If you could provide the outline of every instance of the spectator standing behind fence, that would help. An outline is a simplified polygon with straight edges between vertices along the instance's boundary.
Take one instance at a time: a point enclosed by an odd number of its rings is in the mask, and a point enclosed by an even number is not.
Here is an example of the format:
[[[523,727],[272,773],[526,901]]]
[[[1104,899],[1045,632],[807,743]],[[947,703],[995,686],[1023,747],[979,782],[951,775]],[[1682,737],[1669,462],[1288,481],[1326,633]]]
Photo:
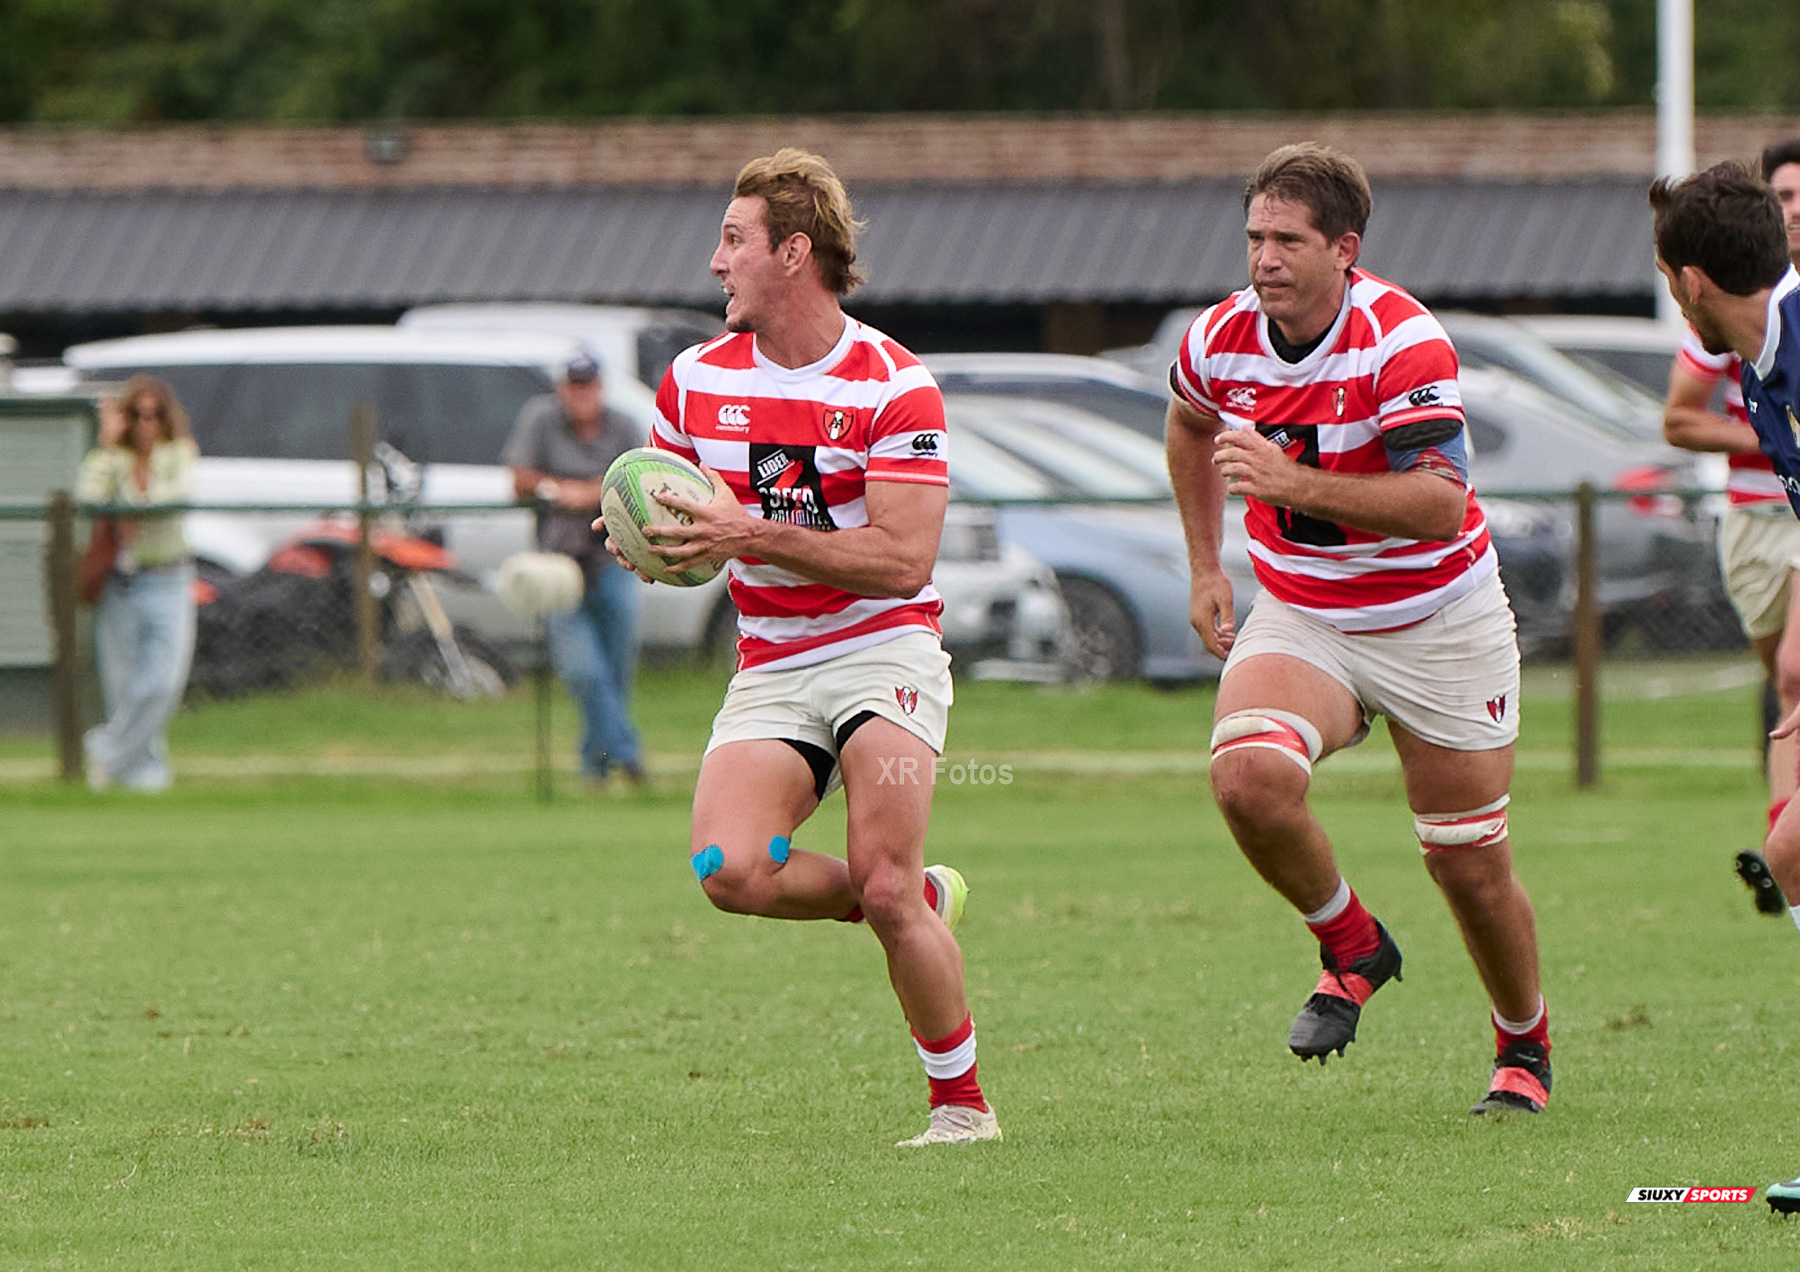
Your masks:
[[[1800,526],[1788,504],[1785,492],[1749,421],[1741,386],[1742,363],[1736,352],[1708,353],[1691,327],[1671,371],[1664,416],[1664,435],[1671,444],[1695,451],[1729,454],[1728,507],[1720,525],[1719,548],[1725,586],[1779,699],[1782,716],[1800,704],[1800,591],[1791,578],[1800,567]],[[1760,168],[1783,210],[1789,260],[1800,266],[1800,142],[1799,138],[1765,148]],[[1769,745],[1766,770],[1771,795],[1767,822],[1771,828],[1800,783],[1800,738],[1791,735]],[[1752,889],[1759,910],[1779,916],[1788,906],[1761,853],[1748,848],[1736,855],[1737,872]],[[1723,415],[1708,409],[1719,380],[1724,380]]]
[[[189,672],[195,636],[194,571],[180,513],[118,517],[118,551],[97,603],[94,638],[107,720],[85,735],[88,784],[96,790],[115,785],[141,791],[165,790],[172,782],[165,735],[167,723],[181,701]],[[155,506],[185,503],[191,496],[198,452],[182,409],[169,385],[150,376],[129,379],[119,399],[101,401],[98,443],[81,464],[77,496],[83,503]]]
[[[630,714],[630,694],[638,653],[636,626],[639,597],[637,581],[611,562],[601,535],[590,528],[599,510],[603,474],[619,453],[643,443],[641,432],[629,418],[604,406],[599,366],[584,355],[568,363],[554,393],[531,398],[521,410],[501,457],[512,471],[516,497],[541,501],[538,536],[540,550],[568,555],[582,567],[585,592],[576,610],[548,616],[551,662],[580,707],[584,721],[579,753],[583,776],[594,786],[603,786],[615,770],[635,786],[645,781],[640,739]]]

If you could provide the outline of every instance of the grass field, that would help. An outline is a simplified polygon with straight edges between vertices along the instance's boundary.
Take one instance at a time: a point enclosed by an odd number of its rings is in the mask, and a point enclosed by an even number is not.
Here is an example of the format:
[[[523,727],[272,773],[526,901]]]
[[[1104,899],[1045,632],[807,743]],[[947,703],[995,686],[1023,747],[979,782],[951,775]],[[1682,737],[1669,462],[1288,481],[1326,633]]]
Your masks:
[[[1800,1020],[1800,940],[1791,923],[1755,916],[1728,862],[1760,829],[1751,687],[1681,668],[1612,680],[1605,784],[1577,792],[1567,776],[1568,715],[1559,695],[1530,695],[1512,821],[1520,871],[1537,904],[1555,1037],[1556,1095],[1543,1118],[1471,1119],[1492,1055],[1481,996],[1453,928],[1420,863],[1383,739],[1322,766],[1316,801],[1352,880],[1405,948],[1406,980],[1381,992],[1347,1058],[1304,1068],[1284,1051],[1287,1024],[1316,977],[1315,948],[1231,846],[1204,787],[1210,695],[964,685],[952,723],[951,760],[1015,765],[1011,785],[940,785],[930,856],[961,865],[974,887],[963,935],[987,1087],[1006,1128],[1005,1143],[916,1154],[889,1147],[923,1126],[923,1079],[866,930],[728,918],[705,906],[685,861],[686,791],[718,686],[702,678],[650,676],[639,693],[662,789],[645,797],[534,802],[528,791],[529,701],[470,706],[348,689],[187,712],[173,737],[183,782],[165,798],[99,797],[27,779],[41,743],[0,745],[16,777],[0,791],[0,1267],[1015,1268],[1776,1268],[1800,1259],[1800,1228],[1754,1205],[1627,1206],[1633,1184],[1759,1185],[1800,1172],[1800,1133],[1787,1104]],[[841,842],[837,800],[796,836],[805,848]]]

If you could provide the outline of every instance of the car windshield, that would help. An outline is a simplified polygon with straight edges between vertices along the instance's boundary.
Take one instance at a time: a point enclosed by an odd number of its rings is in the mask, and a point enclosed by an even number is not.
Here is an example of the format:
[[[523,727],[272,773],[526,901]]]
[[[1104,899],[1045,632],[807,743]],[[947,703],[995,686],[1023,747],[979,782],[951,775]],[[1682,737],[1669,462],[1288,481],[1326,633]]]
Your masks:
[[[1646,400],[1633,386],[1624,385],[1611,376],[1604,377],[1525,332],[1493,337],[1451,325],[1451,335],[1462,365],[1471,368],[1495,368],[1513,373],[1580,407],[1583,411],[1622,438],[1638,440],[1660,440],[1660,404]]]
[[[1563,350],[1571,358],[1615,383],[1629,385],[1634,392],[1646,396],[1655,395],[1653,401],[1658,404],[1667,391],[1674,357],[1673,353],[1651,350],[1589,348],[1585,349],[1567,348]]]
[[[187,411],[201,454],[217,457],[322,460],[349,459],[351,417],[354,408],[365,403],[375,408],[379,436],[419,463],[494,465],[523,403],[530,397],[554,390],[547,372],[521,366],[441,364],[243,364],[227,365],[120,366],[86,370],[88,380],[118,381],[143,372],[168,380]]]
[[[1125,426],[1160,443],[1163,437],[1168,403],[1167,395],[1099,380],[1032,377],[1003,373],[958,370],[934,374],[944,392],[960,392],[1011,398],[1028,398],[1076,407]]]
[[[1064,498],[1101,500],[1155,500],[1173,497],[1161,446],[1129,428],[1086,411],[1036,399],[947,394],[946,410],[951,430],[951,477],[953,489],[968,499]],[[1037,486],[1039,493],[1024,493],[1027,485]]]

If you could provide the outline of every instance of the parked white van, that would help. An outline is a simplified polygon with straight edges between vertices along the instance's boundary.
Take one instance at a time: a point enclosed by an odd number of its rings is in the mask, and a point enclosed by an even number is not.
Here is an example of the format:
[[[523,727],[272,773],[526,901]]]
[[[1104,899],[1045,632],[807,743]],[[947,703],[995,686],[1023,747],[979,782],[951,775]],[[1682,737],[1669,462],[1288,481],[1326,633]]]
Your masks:
[[[563,365],[588,346],[571,336],[519,330],[452,331],[369,326],[199,330],[71,346],[63,361],[86,382],[114,382],[142,372],[167,379],[189,415],[201,454],[196,483],[196,504],[297,504],[355,499],[357,477],[351,461],[351,414],[359,404],[374,406],[378,437],[423,468],[420,501],[428,505],[484,505],[496,509],[433,516],[445,545],[483,587],[445,591],[444,604],[455,621],[504,646],[531,639],[531,627],[502,608],[494,589],[501,562],[532,544],[532,511],[514,503],[509,473],[497,460],[522,404],[533,395],[550,392]],[[935,576],[945,600],[945,644],[966,656],[1016,662],[1020,674],[1042,675],[1061,658],[1067,637],[1067,615],[1051,573],[1033,558],[1000,549],[990,509],[959,505],[949,519]],[[729,642],[734,615],[722,577],[700,588],[651,588],[641,611],[640,636],[646,647],[685,650]],[[305,513],[195,512],[188,516],[188,536],[199,558],[236,573],[252,572],[312,517]],[[649,434],[655,395],[634,375],[613,374],[606,379],[605,400]]]

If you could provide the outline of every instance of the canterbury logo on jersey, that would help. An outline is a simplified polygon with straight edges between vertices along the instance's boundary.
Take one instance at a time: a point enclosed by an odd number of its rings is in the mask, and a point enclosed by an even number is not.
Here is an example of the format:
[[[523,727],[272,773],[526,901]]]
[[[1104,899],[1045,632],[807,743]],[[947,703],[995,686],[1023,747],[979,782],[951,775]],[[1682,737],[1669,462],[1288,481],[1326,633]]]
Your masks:
[[[1435,385],[1426,385],[1411,391],[1408,395],[1408,402],[1417,408],[1440,403],[1441,399]]]
[[[933,433],[921,433],[914,436],[911,441],[911,448],[914,454],[935,456],[938,452],[938,444],[937,435]]]
[[[748,430],[750,406],[746,404],[725,404],[720,407],[717,414],[717,419],[721,428],[737,431]]]
[[[1252,387],[1240,387],[1229,390],[1225,396],[1225,406],[1233,410],[1254,411],[1256,403],[1256,390]]]

